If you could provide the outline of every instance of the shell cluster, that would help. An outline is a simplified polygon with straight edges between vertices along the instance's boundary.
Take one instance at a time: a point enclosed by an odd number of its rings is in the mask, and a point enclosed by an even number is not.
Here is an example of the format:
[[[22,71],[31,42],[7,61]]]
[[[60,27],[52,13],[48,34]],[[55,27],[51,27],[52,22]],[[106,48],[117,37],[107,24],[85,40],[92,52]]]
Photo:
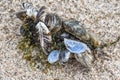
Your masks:
[[[20,31],[21,35],[28,40],[29,40],[29,44],[32,45],[39,46],[40,50],[47,56],[47,61],[51,64],[55,64],[53,63],[57,62],[60,64],[62,64],[68,61],[69,59],[74,58],[84,66],[89,68],[91,67],[95,57],[94,58],[95,53],[93,53],[96,48],[98,48],[99,44],[99,43],[95,37],[93,36],[88,32],[86,30],[83,24],[80,22],[74,19],[72,19],[64,20],[54,13],[49,13],[45,12],[45,7],[43,6],[38,10],[31,5],[33,4],[23,3],[22,2],[23,11],[17,13],[16,15],[22,22],[23,20],[23,25],[21,26]],[[43,21],[41,18],[43,17],[43,14],[46,14]]]

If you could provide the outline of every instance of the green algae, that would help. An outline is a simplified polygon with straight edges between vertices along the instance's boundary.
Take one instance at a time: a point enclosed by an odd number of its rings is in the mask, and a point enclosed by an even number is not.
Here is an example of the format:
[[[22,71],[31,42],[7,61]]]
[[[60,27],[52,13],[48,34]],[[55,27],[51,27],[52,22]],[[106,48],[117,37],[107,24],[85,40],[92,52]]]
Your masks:
[[[42,71],[46,73],[49,68],[50,70],[51,65],[52,64],[48,63],[47,58],[48,55],[44,54],[41,47],[40,43],[39,38],[38,30],[36,30],[34,22],[34,20],[30,19],[29,19],[25,21],[26,22],[22,24],[24,25],[22,25],[20,30],[21,34],[23,37],[19,40],[18,47],[23,53],[23,54],[22,58],[26,60],[28,62],[32,69],[37,69],[35,68],[40,69],[42,70]],[[58,43],[57,41],[56,43],[57,38],[54,38],[58,35],[52,35],[52,39],[53,43],[52,41],[52,46],[50,46],[50,51],[55,49],[60,50],[62,50],[64,46],[64,45],[63,41]],[[53,64],[56,66],[59,64],[57,63]]]
[[[39,68],[44,71],[46,71],[44,70],[50,67],[50,65],[47,60],[47,55],[45,55],[42,51],[39,41],[39,36],[35,27],[34,27],[35,25],[33,20],[31,19],[29,19],[27,20],[26,21],[21,27],[21,34],[23,37],[19,40],[18,47],[23,53],[23,54],[22,58],[29,62],[29,63],[31,67],[31,68],[35,68],[35,67]]]

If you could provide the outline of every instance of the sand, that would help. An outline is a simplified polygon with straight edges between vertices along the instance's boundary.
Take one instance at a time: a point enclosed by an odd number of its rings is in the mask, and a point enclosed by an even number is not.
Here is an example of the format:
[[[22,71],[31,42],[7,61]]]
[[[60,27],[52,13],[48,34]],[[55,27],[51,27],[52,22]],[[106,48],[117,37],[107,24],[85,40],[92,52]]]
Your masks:
[[[23,59],[22,58],[22,53],[17,47],[18,42],[21,37],[19,30],[22,23],[19,19],[16,18],[15,13],[20,11],[22,10],[21,6],[21,2],[28,2],[34,4],[34,7],[38,8],[43,5],[47,7],[47,11],[50,12],[58,14],[59,16],[64,18],[65,19],[75,18],[76,19],[84,24],[86,29],[91,33],[95,34],[100,42],[103,41],[107,42],[112,41],[116,39],[116,37],[120,35],[120,0],[0,0],[0,80],[120,80],[120,41],[115,45],[105,48],[104,47],[104,52],[106,52],[110,57],[111,58],[104,59],[102,63],[101,64],[101,59],[100,59],[94,63],[92,70],[88,73],[85,68],[81,66],[81,64],[77,62],[69,62],[64,66],[61,67],[63,68],[54,67],[46,73],[44,73],[40,70],[35,70],[31,69],[28,63]]]

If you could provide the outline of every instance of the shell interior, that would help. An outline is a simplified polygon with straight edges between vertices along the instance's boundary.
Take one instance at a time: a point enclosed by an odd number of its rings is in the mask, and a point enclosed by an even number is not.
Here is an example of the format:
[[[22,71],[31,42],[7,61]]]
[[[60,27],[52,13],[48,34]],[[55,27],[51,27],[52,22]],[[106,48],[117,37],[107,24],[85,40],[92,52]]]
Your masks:
[[[52,50],[48,56],[48,62],[52,64],[59,60],[59,56],[60,52],[57,50],[53,50],[53,52]]]
[[[67,49],[72,53],[79,54],[87,50],[87,45],[81,42],[69,39],[64,38],[64,43]]]

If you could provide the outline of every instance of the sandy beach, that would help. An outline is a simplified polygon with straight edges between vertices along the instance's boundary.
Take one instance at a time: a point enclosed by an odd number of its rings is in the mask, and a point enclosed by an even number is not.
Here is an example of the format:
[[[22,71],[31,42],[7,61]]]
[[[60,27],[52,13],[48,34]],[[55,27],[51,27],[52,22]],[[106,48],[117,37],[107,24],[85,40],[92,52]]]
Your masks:
[[[90,32],[91,33],[95,34],[100,42],[102,41],[106,42],[113,41],[120,35],[120,0],[0,0],[0,80],[120,80],[120,41],[115,45],[113,45],[109,47],[104,48],[104,52],[108,54],[111,58],[105,59],[101,64],[101,59],[100,59],[94,63],[92,70],[90,72],[86,72],[86,70],[84,67],[83,68],[79,62],[75,62],[71,61],[61,68],[55,67],[55,66],[50,70],[46,73],[44,73],[40,70],[35,70],[31,69],[31,68],[26,60],[22,59],[22,53],[17,47],[18,42],[21,37],[20,32],[20,27],[23,23],[17,18],[16,17],[15,13],[20,11],[22,10],[21,3],[21,2],[25,2],[32,3],[34,7],[38,9],[42,6],[46,6],[47,13],[48,12],[50,12],[58,14],[61,17],[65,19],[75,18],[77,20],[81,22],[85,25],[86,30]]]

